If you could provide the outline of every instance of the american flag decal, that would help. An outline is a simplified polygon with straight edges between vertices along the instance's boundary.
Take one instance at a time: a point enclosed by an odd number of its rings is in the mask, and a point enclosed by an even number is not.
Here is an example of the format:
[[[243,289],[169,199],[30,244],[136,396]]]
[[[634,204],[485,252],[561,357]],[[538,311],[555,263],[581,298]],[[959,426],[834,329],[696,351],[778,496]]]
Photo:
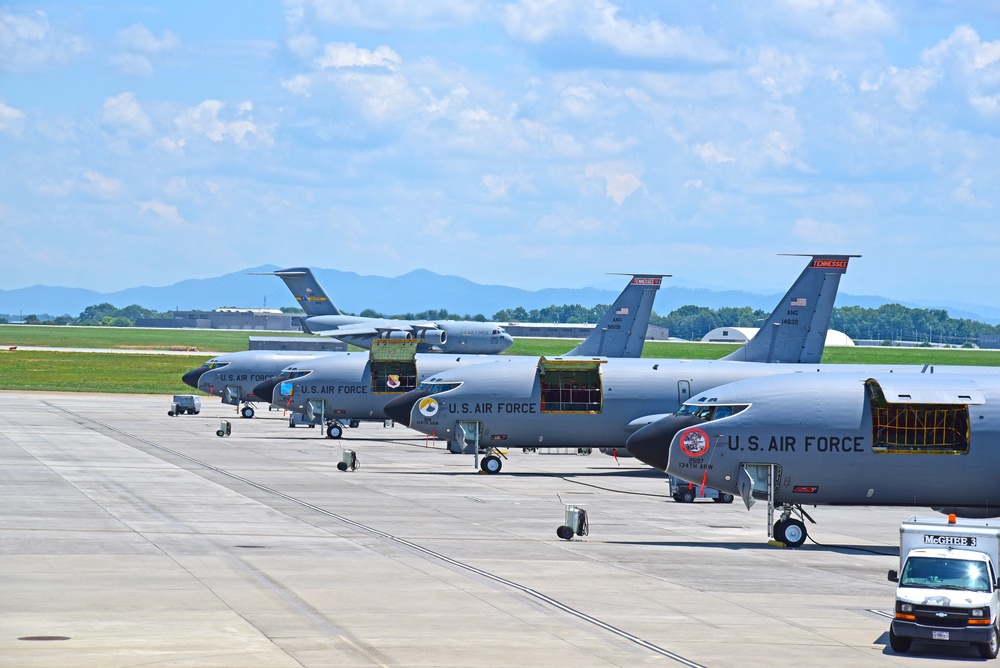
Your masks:
[[[626,315],[630,312],[628,307],[621,307],[623,308],[619,308],[616,312],[616,315]]]
[[[791,307],[807,307],[807,298],[796,298],[791,301]]]

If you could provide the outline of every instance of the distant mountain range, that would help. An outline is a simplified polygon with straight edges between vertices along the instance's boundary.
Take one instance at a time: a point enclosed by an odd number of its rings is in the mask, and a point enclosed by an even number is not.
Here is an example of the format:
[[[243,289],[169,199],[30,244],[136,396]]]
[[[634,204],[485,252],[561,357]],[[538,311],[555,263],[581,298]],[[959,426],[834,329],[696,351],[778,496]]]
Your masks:
[[[384,314],[415,313],[431,309],[447,309],[449,313],[464,315],[484,314],[488,319],[499,310],[511,308],[540,309],[551,305],[580,304],[589,307],[599,303],[611,304],[621,289],[583,288],[550,288],[534,291],[496,285],[481,285],[460,277],[440,275],[426,270],[416,270],[397,277],[366,276],[330,269],[313,268],[313,272],[337,306],[355,314],[369,307]],[[296,302],[279,278],[251,274],[278,270],[278,266],[266,265],[211,278],[185,280],[169,286],[157,287],[144,286],[108,293],[76,288],[38,286],[0,291],[0,314],[78,315],[88,306],[108,302],[119,308],[134,304],[157,311],[213,309],[226,306],[248,308],[296,306]],[[662,316],[681,306],[691,304],[712,308],[748,306],[771,311],[783,294],[758,294],[735,290],[721,291],[664,285],[656,299],[654,310]],[[915,308],[944,308],[953,318],[967,318],[993,324],[1000,323],[1000,308],[962,303],[940,304],[918,304],[876,296],[849,295],[840,292],[836,302],[837,306],[855,305],[872,309],[889,302]]]

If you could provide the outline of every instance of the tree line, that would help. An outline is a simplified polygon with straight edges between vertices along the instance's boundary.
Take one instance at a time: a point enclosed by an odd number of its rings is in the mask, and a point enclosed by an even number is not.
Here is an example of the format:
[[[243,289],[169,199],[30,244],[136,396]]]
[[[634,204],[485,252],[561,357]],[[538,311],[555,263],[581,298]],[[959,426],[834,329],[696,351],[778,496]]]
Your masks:
[[[886,304],[874,309],[852,306],[834,308],[830,328],[843,332],[850,338],[885,341],[897,340],[951,344],[974,343],[980,335],[1000,334],[1000,327],[969,319],[950,318],[945,309],[915,309],[896,304]],[[588,308],[577,303],[528,310],[522,307],[498,310],[490,319],[483,314],[467,315],[452,314],[445,309],[431,309],[415,313],[385,314],[367,308],[359,314],[366,317],[418,320],[450,320],[584,324],[599,322],[610,306],[599,304]],[[664,316],[652,313],[649,324],[667,328],[672,336],[696,341],[716,327],[758,327],[770,312],[749,307],[726,307],[715,309],[686,304]],[[54,318],[29,315],[24,318],[25,324],[43,324],[132,327],[140,318],[171,318],[171,312],[157,312],[134,304],[123,308],[116,307],[108,302],[87,307],[77,318],[67,315]],[[280,309],[291,315],[304,314],[300,308],[288,307]],[[8,317],[0,317],[0,322],[9,322]]]

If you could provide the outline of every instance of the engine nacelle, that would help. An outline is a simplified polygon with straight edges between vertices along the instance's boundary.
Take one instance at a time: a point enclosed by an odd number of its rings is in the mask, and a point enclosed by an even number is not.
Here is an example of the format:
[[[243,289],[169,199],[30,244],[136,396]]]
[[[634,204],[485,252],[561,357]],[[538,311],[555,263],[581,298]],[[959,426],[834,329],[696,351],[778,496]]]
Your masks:
[[[430,345],[442,345],[446,343],[447,339],[447,333],[442,330],[425,330],[422,332],[421,341]]]
[[[413,338],[413,334],[408,331],[401,331],[395,330],[393,331],[386,332],[382,338],[392,340],[408,340]]]

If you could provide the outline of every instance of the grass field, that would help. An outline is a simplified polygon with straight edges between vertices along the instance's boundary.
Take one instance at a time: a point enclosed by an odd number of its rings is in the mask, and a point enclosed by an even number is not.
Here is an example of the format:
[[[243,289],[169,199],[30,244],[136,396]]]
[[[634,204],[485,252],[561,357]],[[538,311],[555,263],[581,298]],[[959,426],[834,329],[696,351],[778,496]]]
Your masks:
[[[0,376],[5,390],[17,390],[162,394],[185,394],[193,391],[179,380],[183,373],[202,364],[209,356],[205,354],[174,355],[8,350],[9,346],[31,346],[122,349],[168,349],[192,345],[202,350],[223,352],[247,349],[247,336],[267,335],[261,332],[239,332],[212,330],[150,330],[134,328],[49,327],[10,325],[0,327]],[[827,348],[823,358],[824,363],[971,365],[1000,366],[1000,351],[922,348],[857,347],[853,348]],[[672,342],[647,342],[642,356],[647,358],[716,359],[736,349],[736,345]],[[514,355],[557,356],[573,348],[579,341],[562,339],[518,339],[510,351]]]

